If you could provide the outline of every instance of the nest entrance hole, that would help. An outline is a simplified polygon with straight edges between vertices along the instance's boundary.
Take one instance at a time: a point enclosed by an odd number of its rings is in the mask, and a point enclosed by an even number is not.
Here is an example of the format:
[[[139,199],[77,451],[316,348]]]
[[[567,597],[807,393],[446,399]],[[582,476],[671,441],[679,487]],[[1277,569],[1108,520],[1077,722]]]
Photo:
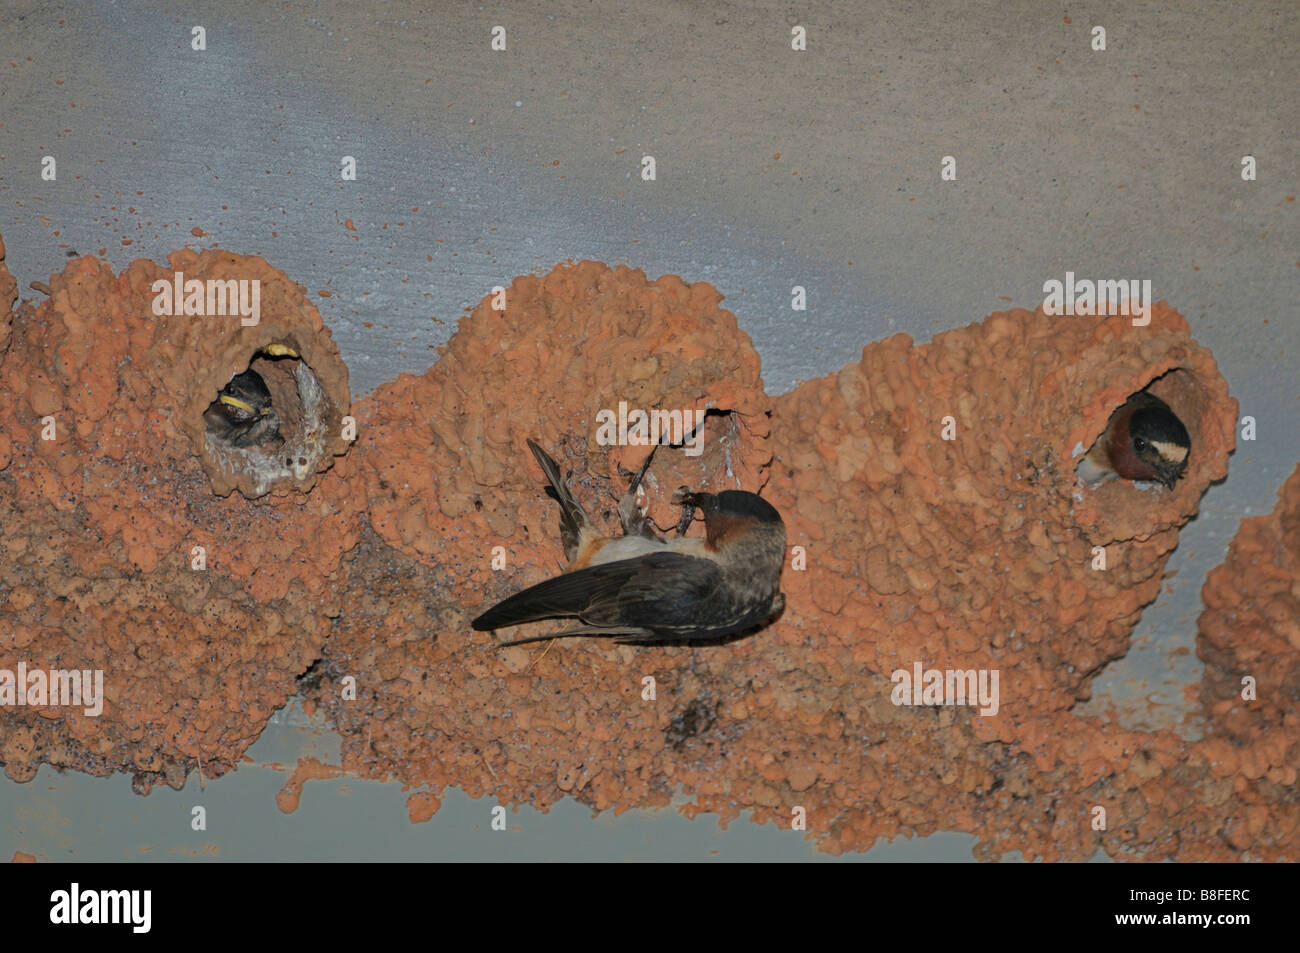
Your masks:
[[[285,480],[300,482],[313,472],[326,451],[325,440],[327,405],[322,385],[293,342],[267,344],[251,355],[243,369],[234,373],[204,410],[205,448],[221,469],[236,477],[251,476],[251,493],[244,489],[246,481],[240,479],[240,488],[249,496],[262,495],[275,484]]]

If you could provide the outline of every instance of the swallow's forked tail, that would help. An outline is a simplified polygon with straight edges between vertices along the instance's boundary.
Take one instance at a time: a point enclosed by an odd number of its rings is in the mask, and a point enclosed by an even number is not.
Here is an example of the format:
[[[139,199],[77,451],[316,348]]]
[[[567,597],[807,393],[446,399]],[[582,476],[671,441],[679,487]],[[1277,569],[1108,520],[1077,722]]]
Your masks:
[[[583,535],[591,530],[590,519],[568,489],[556,461],[531,439],[526,443],[548,480],[547,495],[558,502],[561,508],[560,523],[561,539],[567,561],[572,562],[578,553]]]

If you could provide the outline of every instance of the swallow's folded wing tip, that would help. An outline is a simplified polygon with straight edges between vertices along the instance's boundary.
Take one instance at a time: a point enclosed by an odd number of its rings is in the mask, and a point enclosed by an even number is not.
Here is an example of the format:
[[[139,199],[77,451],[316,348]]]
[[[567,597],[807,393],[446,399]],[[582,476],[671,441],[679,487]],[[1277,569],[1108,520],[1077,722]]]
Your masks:
[[[556,632],[502,642],[500,648],[509,647],[556,639],[578,637],[613,638],[615,642],[622,644],[640,644],[658,641],[658,637],[651,630],[634,627],[591,625],[586,624]]]
[[[596,611],[594,621],[608,624],[610,613],[618,615],[628,602],[653,603],[670,594],[682,584],[707,579],[717,570],[710,561],[665,551],[600,564],[553,577],[512,595],[483,612],[471,623],[473,630],[484,631],[552,618],[585,617],[595,607],[603,607],[603,611]],[[640,629],[643,619],[629,620],[632,628]],[[652,607],[646,610],[647,617],[654,616]]]
[[[540,582],[510,596],[483,612],[471,623],[473,628],[480,631],[492,630],[506,626],[547,619],[580,616],[595,599],[612,597],[635,568],[629,559],[626,566],[610,563],[562,574]]]

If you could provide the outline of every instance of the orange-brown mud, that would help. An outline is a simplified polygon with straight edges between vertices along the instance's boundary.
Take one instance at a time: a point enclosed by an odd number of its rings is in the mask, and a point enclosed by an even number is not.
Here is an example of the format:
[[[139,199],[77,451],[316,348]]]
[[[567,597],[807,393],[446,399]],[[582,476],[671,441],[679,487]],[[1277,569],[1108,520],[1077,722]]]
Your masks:
[[[98,774],[129,770],[141,791],[160,781],[179,788],[193,769],[212,779],[231,769],[274,711],[298,690],[297,678],[319,657],[337,601],[329,585],[360,534],[361,496],[308,492],[349,444],[335,434],[350,402],[346,370],[318,314],[295,284],[260,258],[185,250],[172,255],[169,269],[139,259],[119,275],[94,258],[80,258],[50,279],[50,299],[18,309],[0,372],[0,523],[0,668],[103,670],[103,713],[50,705],[8,707],[0,717],[0,755],[10,779],[29,780],[41,763]],[[258,488],[255,469],[222,468],[204,431],[203,412],[228,380],[275,343],[290,346],[300,358],[284,358],[279,370],[292,380],[289,364],[308,363],[326,432],[316,450],[280,379],[267,375],[285,417],[286,446],[300,445],[311,465]],[[243,327],[238,317],[154,316],[151,285],[178,270],[190,278],[260,279],[261,323]]]
[[[276,795],[277,806],[282,813],[292,813],[298,809],[304,785],[308,780],[325,780],[339,777],[343,771],[337,766],[325,764],[318,759],[310,757],[299,759],[294,770],[282,788]]]
[[[228,769],[319,656],[302,688],[339,729],[345,770],[419,789],[407,801],[413,823],[433,816],[444,788],[544,807],[566,796],[615,813],[689,797],[682,811],[789,826],[801,808],[817,846],[831,852],[867,849],[880,837],[958,830],[978,836],[980,857],[1083,858],[1294,859],[1297,852],[1296,612],[1298,479],[1292,478],[1277,514],[1249,524],[1205,589],[1206,741],[1186,742],[1170,731],[1137,732],[1072,713],[1105,663],[1125,654],[1138,614],[1158,593],[1166,560],[1207,486],[1226,475],[1237,408],[1209,352],[1190,339],[1185,319],[1161,302],[1146,329],[1123,318],[1057,317],[1011,310],[916,345],[902,335],[865,346],[861,361],[774,399],[764,394],[757,352],[712,287],[586,261],[515,280],[500,311],[490,295],[465,319],[429,372],[401,376],[349,410],[345,374],[318,316],[294,285],[263,262],[214,251],[177,253],[187,271],[216,268],[281,287],[273,336],[214,340],[144,318],[142,291],[162,268],[138,261],[121,276],[86,258],[52,279],[54,298],[17,323],[0,376],[13,459],[0,477],[7,532],[0,555],[0,662],[105,668],[110,702],[98,722],[65,712],[0,712],[7,771],[21,781],[40,763],[178,782],[201,754],[207,778]],[[614,532],[614,505],[648,448],[598,446],[596,413],[628,408],[707,411],[701,457],[661,447],[644,484],[650,514],[663,529],[677,522],[669,497],[678,486],[759,490],[784,513],[791,544],[783,617],[758,634],[721,646],[636,648],[580,639],[501,649],[506,633],[473,633],[468,622],[484,606],[559,569],[558,512],[523,441],[533,436],[559,460],[579,501]],[[329,394],[329,427],[351,412],[359,421],[355,448],[265,493],[204,455],[193,422],[224,381],[270,341],[290,336]],[[1191,465],[1173,492],[1114,482],[1092,491],[1076,484],[1073,467],[1117,406],[1147,384],[1179,413],[1192,435]],[[923,667],[998,671],[999,712],[893,705],[891,672]],[[1228,691],[1243,667],[1259,673],[1260,701],[1238,706]],[[59,416],[61,440],[39,446],[39,417]],[[215,552],[203,574],[188,568],[195,541]],[[1240,587],[1247,562],[1257,583]]]
[[[1244,519],[1223,564],[1210,572],[1202,593],[1206,608],[1199,620],[1198,655],[1207,663],[1200,693],[1208,718],[1208,736],[1218,759],[1252,780],[1273,773],[1278,784],[1291,788],[1290,797],[1294,800],[1297,767],[1300,763],[1300,465],[1279,491],[1279,502],[1270,514]],[[1277,763],[1287,766],[1282,772],[1270,772]]]

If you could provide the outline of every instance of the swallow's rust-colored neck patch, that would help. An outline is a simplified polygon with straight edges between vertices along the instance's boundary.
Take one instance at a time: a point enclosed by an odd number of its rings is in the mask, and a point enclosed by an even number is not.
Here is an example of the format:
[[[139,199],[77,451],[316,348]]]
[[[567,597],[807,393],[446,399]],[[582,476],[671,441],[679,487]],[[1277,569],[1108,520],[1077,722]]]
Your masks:
[[[716,513],[706,518],[706,543],[709,549],[716,551],[721,547],[754,528],[758,524],[755,519],[748,517],[739,517],[721,513]]]
[[[1147,462],[1138,457],[1134,449],[1129,425],[1132,415],[1131,407],[1119,414],[1112,424],[1107,446],[1107,455],[1117,475],[1128,480],[1151,480],[1156,478],[1156,472]]]

